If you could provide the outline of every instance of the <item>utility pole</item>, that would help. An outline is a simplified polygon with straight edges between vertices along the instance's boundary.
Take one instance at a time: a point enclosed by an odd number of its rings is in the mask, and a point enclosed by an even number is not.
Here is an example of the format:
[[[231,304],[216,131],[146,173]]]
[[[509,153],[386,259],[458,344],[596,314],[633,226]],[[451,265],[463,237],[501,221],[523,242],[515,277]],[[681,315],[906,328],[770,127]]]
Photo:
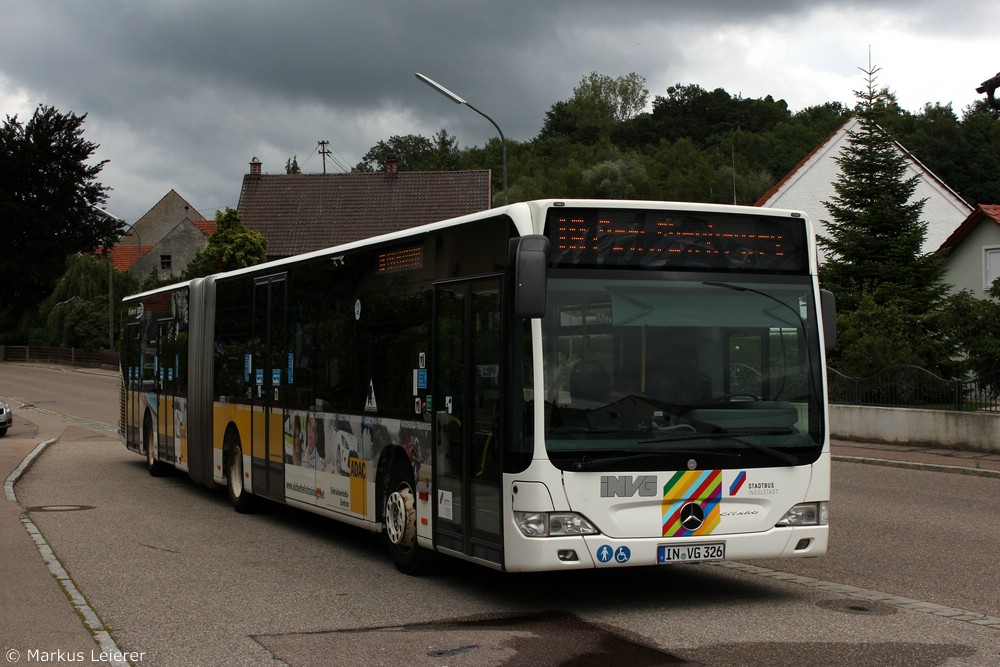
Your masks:
[[[326,140],[322,140],[318,142],[319,147],[318,152],[322,157],[323,163],[323,174],[326,174],[326,160],[327,156],[331,154],[331,150],[326,149],[330,142]]]

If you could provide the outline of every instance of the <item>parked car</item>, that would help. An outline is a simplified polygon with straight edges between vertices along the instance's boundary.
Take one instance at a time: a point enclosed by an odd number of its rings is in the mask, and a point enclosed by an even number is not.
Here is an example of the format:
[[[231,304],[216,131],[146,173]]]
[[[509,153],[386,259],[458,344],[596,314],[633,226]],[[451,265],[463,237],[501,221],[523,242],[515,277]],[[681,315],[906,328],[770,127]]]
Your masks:
[[[6,434],[7,430],[12,424],[12,411],[9,405],[4,402],[0,401],[0,437]]]

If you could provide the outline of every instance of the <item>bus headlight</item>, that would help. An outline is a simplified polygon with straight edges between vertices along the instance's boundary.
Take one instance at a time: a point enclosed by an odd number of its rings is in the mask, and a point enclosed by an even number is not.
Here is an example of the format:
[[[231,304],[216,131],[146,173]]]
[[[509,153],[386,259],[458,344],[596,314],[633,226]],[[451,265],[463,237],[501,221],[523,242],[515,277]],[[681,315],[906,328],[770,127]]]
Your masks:
[[[822,501],[818,502],[803,503],[793,506],[776,524],[776,526],[802,526],[827,525],[829,515],[828,502]]]
[[[598,534],[597,529],[584,517],[576,513],[556,512],[515,512],[515,520],[522,533],[528,537],[538,537]]]

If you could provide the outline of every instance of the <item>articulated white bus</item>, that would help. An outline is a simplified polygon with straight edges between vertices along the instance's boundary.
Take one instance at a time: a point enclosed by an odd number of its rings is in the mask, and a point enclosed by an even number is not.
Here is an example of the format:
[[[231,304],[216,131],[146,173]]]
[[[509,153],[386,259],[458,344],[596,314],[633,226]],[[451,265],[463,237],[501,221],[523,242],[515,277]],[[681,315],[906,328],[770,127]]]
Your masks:
[[[233,506],[242,513],[266,498],[380,532],[400,571],[417,573],[432,550],[508,572],[642,566],[734,559],[818,556],[827,551],[830,456],[824,353],[833,336],[833,297],[819,289],[814,231],[802,213],[759,208],[645,201],[549,200],[522,203],[129,296],[122,357],[122,436],[128,448],[144,455],[152,475],[176,467],[201,485],[226,487]]]

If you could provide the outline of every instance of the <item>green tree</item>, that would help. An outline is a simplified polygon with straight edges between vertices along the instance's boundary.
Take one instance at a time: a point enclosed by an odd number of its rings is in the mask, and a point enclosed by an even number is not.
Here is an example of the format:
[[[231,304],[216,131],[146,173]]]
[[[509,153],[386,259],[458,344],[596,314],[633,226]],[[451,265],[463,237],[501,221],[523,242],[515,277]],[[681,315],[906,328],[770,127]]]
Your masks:
[[[355,168],[357,171],[368,172],[384,171],[386,161],[392,158],[396,160],[400,170],[413,171],[423,170],[426,163],[433,161],[436,150],[435,144],[429,139],[421,135],[410,134],[405,136],[395,135],[391,136],[388,141],[380,141],[367,152]]]
[[[1000,280],[994,282],[988,299],[978,299],[967,290],[950,296],[939,312],[937,326],[946,340],[950,342],[955,353],[955,357],[961,364],[960,372],[980,376],[984,376],[1000,369]]]
[[[925,200],[914,199],[917,177],[906,178],[906,161],[878,120],[895,107],[891,95],[875,88],[876,67],[864,70],[867,84],[864,90],[856,92],[858,128],[849,133],[849,143],[837,160],[841,171],[834,185],[836,196],[825,204],[832,219],[826,222],[830,235],[818,239],[828,258],[821,270],[821,280],[838,298],[838,349],[831,357],[831,362],[868,359],[870,372],[875,370],[888,359],[875,350],[892,351],[932,370],[948,362],[947,349],[929,332],[925,320],[941,303],[943,291],[943,259],[938,255],[921,253],[927,226],[921,219]],[[885,322],[880,339],[879,327],[866,327],[880,318]],[[895,321],[904,323],[897,330],[888,326]]]
[[[584,196],[594,198],[629,199],[643,198],[647,194],[648,178],[644,164],[635,154],[624,154],[605,160],[583,170],[581,177],[582,184],[585,189]]]
[[[433,152],[424,164],[423,168],[427,170],[440,171],[454,170],[458,168],[461,152],[458,146],[456,137],[443,128],[436,132],[432,139],[433,147]]]
[[[285,170],[286,168],[286,174],[298,174],[302,172],[297,162],[297,155],[294,155],[286,161]]]
[[[458,146],[456,137],[442,128],[430,139],[420,135],[394,135],[387,141],[380,141],[367,152],[355,169],[364,172],[379,172],[384,170],[386,162],[391,159],[395,160],[399,169],[409,171],[445,171],[463,168],[460,164],[465,156]],[[465,153],[476,149],[468,149]]]
[[[944,377],[953,377],[960,367],[953,359],[940,336],[940,316],[938,311],[915,313],[898,302],[882,302],[870,291],[860,293],[853,309],[845,312],[838,309],[838,333],[837,348],[829,359],[829,364],[842,373],[853,376],[867,376],[891,366],[906,364],[923,367]]]
[[[697,201],[710,202],[715,200],[716,169],[712,163],[707,152],[700,149],[689,138],[672,141],[663,139],[652,156],[650,174],[651,180],[661,184],[656,196],[663,199],[681,201]]]
[[[645,79],[635,72],[615,78],[593,72],[583,78],[578,86],[574,88],[573,95],[568,101],[555,103],[547,113],[540,136],[571,136],[584,143],[592,143],[610,135],[616,127],[636,117],[646,106],[649,92],[645,85]]]
[[[919,113],[910,113],[901,109],[884,115],[883,122],[893,135],[949,186],[971,204],[1000,202],[1000,111],[991,109],[984,101],[979,101],[964,109],[960,119],[950,105],[926,104]]]
[[[586,76],[574,90],[571,103],[578,105],[580,111],[593,115],[595,123],[604,123],[607,119],[620,123],[632,119],[645,108],[649,93],[646,84],[645,78],[633,72],[619,77],[612,77],[593,72]]]
[[[660,136],[670,139],[688,138],[701,146],[712,137],[733,130],[741,130],[759,133],[773,130],[782,122],[791,117],[785,100],[775,100],[770,96],[760,99],[747,99],[732,96],[723,89],[708,91],[697,85],[677,85],[668,88],[666,96],[656,97],[653,103],[652,119]]]
[[[217,229],[209,238],[208,245],[194,257],[183,273],[182,279],[189,279],[255,265],[266,261],[267,240],[260,233],[246,228],[242,223],[240,212],[227,207],[225,211],[217,211],[215,218]]]
[[[34,330],[28,340],[33,344],[92,349],[103,349],[109,346],[109,328],[114,336],[118,337],[121,318],[121,299],[137,290],[137,282],[130,274],[113,269],[106,258],[90,253],[77,253],[67,258],[62,275],[58,279],[51,294],[41,302]],[[108,313],[109,305],[114,309],[114,327]],[[109,278],[112,286],[109,294]]]
[[[107,161],[89,162],[99,146],[83,138],[83,125],[87,115],[62,114],[54,108],[40,105],[26,124],[8,115],[0,130],[0,220],[3,232],[0,241],[0,316],[0,329],[10,329],[13,319],[30,312],[51,292],[62,270],[62,259],[76,252],[92,252],[95,248],[110,247],[121,234],[122,223],[97,209],[106,202],[108,189],[96,179]]]
[[[955,173],[942,171],[942,176],[954,180],[954,186],[967,201],[976,204],[984,204],[1000,202],[1000,111],[991,108],[984,102],[980,101],[965,110],[960,123],[962,138],[962,155],[954,161]]]

